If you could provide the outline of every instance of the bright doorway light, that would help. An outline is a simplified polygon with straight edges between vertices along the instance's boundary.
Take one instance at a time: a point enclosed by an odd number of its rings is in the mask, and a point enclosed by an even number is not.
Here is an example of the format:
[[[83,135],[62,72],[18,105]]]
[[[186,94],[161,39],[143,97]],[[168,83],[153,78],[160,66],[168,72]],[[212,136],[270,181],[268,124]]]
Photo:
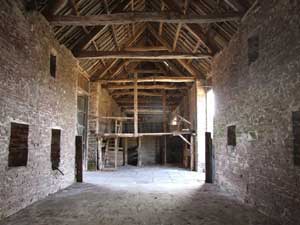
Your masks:
[[[213,138],[213,125],[215,110],[215,99],[213,89],[210,89],[207,93],[207,132],[210,132]]]

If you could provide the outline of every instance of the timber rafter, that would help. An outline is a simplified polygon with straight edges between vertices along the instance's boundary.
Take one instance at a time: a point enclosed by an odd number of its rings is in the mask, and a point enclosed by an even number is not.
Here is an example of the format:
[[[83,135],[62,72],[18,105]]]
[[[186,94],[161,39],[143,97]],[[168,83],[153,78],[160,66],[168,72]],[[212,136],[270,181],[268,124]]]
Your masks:
[[[225,0],[221,1],[209,0],[198,1],[184,0],[153,0],[149,1],[141,0],[55,0],[47,2],[45,6],[40,9],[52,26],[55,35],[58,40],[72,51],[73,55],[78,59],[80,65],[89,76],[91,82],[101,82],[102,86],[106,88],[120,106],[126,102],[126,108],[133,104],[133,98],[138,92],[138,106],[151,107],[153,100],[162,99],[165,95],[166,104],[176,105],[181,101],[196,79],[200,79],[204,84],[209,77],[211,63],[215,54],[223,49],[237,30],[241,19],[252,6],[255,0]],[[123,97],[132,99],[125,101]]]

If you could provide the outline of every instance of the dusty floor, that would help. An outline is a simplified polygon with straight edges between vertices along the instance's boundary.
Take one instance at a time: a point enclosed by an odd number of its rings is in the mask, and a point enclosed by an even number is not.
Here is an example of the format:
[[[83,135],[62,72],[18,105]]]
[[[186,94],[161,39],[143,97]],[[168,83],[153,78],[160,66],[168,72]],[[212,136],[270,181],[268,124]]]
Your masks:
[[[2,225],[75,225],[161,225],[186,225],[191,224],[204,225],[271,225],[276,224],[263,215],[250,208],[246,207],[229,196],[221,192],[213,185],[203,185],[203,175],[187,171],[181,169],[154,167],[136,169],[136,168],[129,167],[116,172],[107,172],[103,173],[95,172],[85,173],[85,183],[74,185],[30,206],[0,223]]]

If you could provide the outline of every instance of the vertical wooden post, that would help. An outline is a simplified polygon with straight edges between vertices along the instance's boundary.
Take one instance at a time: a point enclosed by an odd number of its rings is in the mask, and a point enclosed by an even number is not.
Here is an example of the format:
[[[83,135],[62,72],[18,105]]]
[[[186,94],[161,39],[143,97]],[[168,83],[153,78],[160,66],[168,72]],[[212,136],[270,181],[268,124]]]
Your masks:
[[[124,165],[128,165],[128,140],[129,139],[125,138],[124,143]]]
[[[167,132],[167,123],[166,106],[166,93],[164,89],[162,92],[162,99],[163,115],[163,131],[164,133]],[[167,137],[165,136],[163,136],[163,164],[166,165],[167,163]]]
[[[100,170],[102,170],[102,144],[103,138],[99,138],[98,141],[98,149],[97,147],[98,151],[97,149],[98,153],[98,157],[97,161],[98,161],[97,165],[98,165],[97,169]]]
[[[118,137],[116,137],[115,140],[115,146],[113,147],[115,147],[114,151],[115,161],[115,169],[117,169],[118,164],[117,166],[118,158],[118,148],[119,150],[118,141]]]
[[[75,143],[76,149],[75,154],[75,158],[76,176],[76,181],[79,182],[83,182],[83,143],[82,136],[76,136]]]
[[[137,138],[138,134],[138,84],[137,79],[138,77],[136,72],[134,75],[134,134]]]
[[[141,147],[142,137],[138,137],[138,150],[137,148],[138,156],[138,163],[137,163],[140,168],[142,165],[141,149]]]
[[[195,144],[194,140],[194,136],[192,135],[191,134],[191,139],[190,144],[191,142],[190,149],[190,161],[191,159],[190,163],[190,167],[191,171],[193,171],[195,166],[194,163],[195,165],[195,157],[194,142]]]
[[[205,182],[208,183],[213,183],[213,161],[212,144],[211,134],[210,132],[206,132],[205,134],[206,140],[206,144],[205,161],[206,167],[205,165],[206,171],[206,178]]]

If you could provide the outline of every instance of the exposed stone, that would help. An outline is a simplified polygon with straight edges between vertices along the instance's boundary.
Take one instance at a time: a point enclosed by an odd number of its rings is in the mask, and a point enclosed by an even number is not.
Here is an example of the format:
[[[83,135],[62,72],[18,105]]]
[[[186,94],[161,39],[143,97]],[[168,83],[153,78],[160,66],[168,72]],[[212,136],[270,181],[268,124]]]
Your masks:
[[[260,1],[260,7],[255,9],[242,23],[239,31],[232,40],[228,48],[215,58],[213,65],[213,82],[216,99],[215,132],[214,144],[216,151],[216,157],[217,183],[234,194],[240,199],[254,206],[262,212],[281,219],[283,224],[300,224],[300,194],[299,190],[300,172],[300,166],[294,166],[292,116],[292,112],[300,110],[300,56],[299,1],[280,1]],[[255,62],[248,64],[248,40],[255,32],[259,37],[259,55]],[[237,142],[235,147],[227,146],[226,131],[229,125],[236,125]]]
[[[76,118],[76,85],[78,70],[78,63],[67,49],[63,47],[56,41],[46,20],[37,13],[30,14],[23,12],[11,1],[12,6],[5,1],[0,7],[0,47],[1,51],[0,58],[0,181],[0,218],[7,216],[46,196],[70,185],[74,180],[74,174]],[[8,167],[8,158],[11,128],[11,122],[24,123],[29,125],[28,146],[28,159],[27,166],[17,167]],[[63,172],[64,176],[52,169],[50,160],[51,128],[61,129],[61,139],[60,168]],[[57,58],[57,67],[56,78],[51,77],[49,63],[51,51]]]

